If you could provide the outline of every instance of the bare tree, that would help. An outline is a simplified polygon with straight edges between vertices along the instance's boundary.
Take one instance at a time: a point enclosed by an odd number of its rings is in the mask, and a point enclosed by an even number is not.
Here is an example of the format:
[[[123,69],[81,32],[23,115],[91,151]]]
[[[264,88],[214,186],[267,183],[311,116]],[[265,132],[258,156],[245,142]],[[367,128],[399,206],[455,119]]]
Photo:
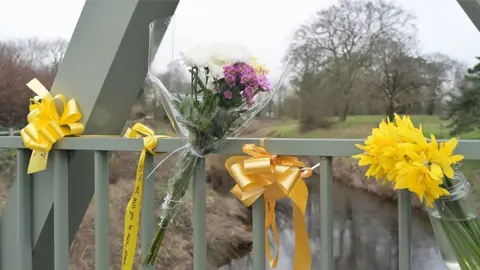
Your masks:
[[[29,99],[34,94],[26,87],[26,83],[34,78],[38,78],[47,88],[51,87],[66,46],[67,42],[62,40],[48,41],[44,41],[36,39],[28,39],[24,40],[13,40],[0,42],[0,124],[5,126],[22,125],[26,122],[26,116],[28,112]]]
[[[65,40],[61,39],[54,39],[56,40],[49,41],[47,44],[46,52],[47,60],[52,69],[51,72],[56,74],[60,65],[61,62],[64,56],[69,43]]]
[[[340,0],[339,3],[317,13],[313,21],[303,25],[296,31],[295,37],[290,47],[290,53],[304,63],[300,67],[304,71],[321,70],[326,71],[335,83],[329,86],[342,99],[341,107],[338,113],[340,122],[346,120],[351,104],[353,92],[361,70],[371,65],[371,55],[375,45],[375,41],[381,38],[387,38],[401,35],[405,32],[415,31],[412,15],[394,3],[381,0],[374,1],[354,0]]]
[[[466,65],[442,53],[435,53],[425,56],[425,58],[428,62],[425,72],[428,80],[427,95],[427,103],[426,114],[433,115],[437,110],[437,109],[444,99],[451,94],[454,90],[459,88],[458,82],[459,78],[463,81],[463,74],[465,74],[467,69]]]
[[[371,67],[370,84],[376,91],[373,96],[385,101],[385,114],[393,119],[393,113],[405,113],[408,108],[423,101],[421,89],[429,84],[424,71],[427,64],[425,60],[416,54],[415,40],[403,36],[401,39],[378,39],[375,44],[375,50]]]
[[[4,43],[0,43],[0,125],[5,126],[12,126],[18,122],[25,123],[28,110],[29,99],[32,95],[25,85],[28,79],[35,74],[35,70],[21,58],[21,52],[18,47],[17,47],[12,44],[3,42]]]

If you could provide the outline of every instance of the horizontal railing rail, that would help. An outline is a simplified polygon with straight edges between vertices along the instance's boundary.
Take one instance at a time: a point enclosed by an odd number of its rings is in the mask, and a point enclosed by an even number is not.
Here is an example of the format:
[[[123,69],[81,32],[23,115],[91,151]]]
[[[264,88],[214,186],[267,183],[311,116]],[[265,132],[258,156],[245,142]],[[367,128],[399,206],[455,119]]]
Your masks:
[[[360,153],[359,149],[355,147],[355,144],[364,143],[363,139],[310,139],[288,138],[271,138],[264,141],[266,145],[271,153],[278,154],[293,155],[345,157]],[[56,143],[52,148],[59,150],[82,150],[115,151],[141,151],[143,144],[143,139],[130,139],[119,137],[92,136],[90,137],[67,137]],[[466,159],[480,160],[480,140],[460,140],[455,152],[464,155]],[[239,154],[243,145],[247,143],[259,143],[260,139],[256,138],[229,138],[223,148],[219,149],[216,153],[223,154]],[[155,149],[156,152],[171,152],[183,146],[187,141],[181,138],[170,138],[168,139],[161,139]],[[25,148],[20,137],[16,136],[0,137],[0,148],[15,149],[20,149]]]
[[[12,128],[9,129],[5,131],[0,131],[0,136],[13,136],[18,135],[20,134],[20,130],[15,130]]]
[[[65,138],[55,144],[51,154],[53,162],[47,166],[52,166],[54,187],[53,195],[54,201],[54,255],[55,269],[62,270],[68,269],[69,259],[69,233],[68,180],[68,151],[77,150],[87,150],[94,151],[95,212],[95,231],[96,269],[102,270],[109,269],[109,209],[108,182],[109,170],[108,156],[110,151],[141,151],[143,144],[142,139],[128,139],[117,137],[92,137]],[[320,257],[322,270],[333,270],[333,197],[332,157],[347,157],[360,152],[354,145],[363,141],[355,139],[272,139],[265,140],[265,146],[274,154],[313,156],[319,157],[320,163]],[[18,217],[19,231],[32,232],[32,212],[31,197],[33,185],[31,176],[27,174],[29,151],[24,146],[19,136],[0,137],[0,148],[17,149],[17,157],[16,190],[15,199],[18,204]],[[193,232],[194,242],[194,270],[206,270],[206,197],[205,165],[203,161],[195,174],[193,184],[194,228]],[[399,270],[411,270],[411,194],[403,189],[398,195],[399,257]],[[145,181],[141,217],[141,249],[144,256],[155,233],[156,222],[152,214],[155,210],[154,181]],[[253,206],[253,265],[255,270],[264,270],[266,266],[264,248],[265,208],[262,200],[257,200]],[[32,235],[19,233],[17,249],[18,256],[8,269],[39,269],[33,267],[31,258],[23,254],[32,254]],[[480,159],[480,140],[461,140],[456,150],[468,159]],[[217,153],[228,154],[241,154],[244,143],[259,143],[259,139],[236,138],[228,140],[225,146]],[[156,152],[171,152],[183,146],[187,142],[181,138],[161,139],[156,148]],[[145,166],[145,177],[154,168],[153,156],[148,155]],[[143,266],[143,270],[155,268]]]

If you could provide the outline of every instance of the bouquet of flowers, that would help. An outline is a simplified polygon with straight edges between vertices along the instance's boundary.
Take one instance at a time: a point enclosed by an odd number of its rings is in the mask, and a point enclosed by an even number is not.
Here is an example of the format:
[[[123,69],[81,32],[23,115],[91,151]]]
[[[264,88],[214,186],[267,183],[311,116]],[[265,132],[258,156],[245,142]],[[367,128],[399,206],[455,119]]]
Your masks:
[[[470,195],[470,186],[463,174],[458,169],[458,163],[465,157],[453,154],[458,142],[456,138],[439,143],[432,134],[428,140],[424,137],[422,127],[415,128],[408,116],[401,117],[395,114],[395,122],[382,121],[378,128],[373,129],[372,135],[367,138],[364,145],[356,145],[365,152],[353,157],[359,159],[359,166],[370,166],[365,175],[368,177],[372,176],[379,180],[392,182],[395,189],[407,189],[416,194],[427,206],[432,224],[440,251],[448,269],[456,269],[469,270],[480,269],[480,223],[477,217],[477,210]]]
[[[187,138],[186,145],[178,150],[180,156],[175,175],[169,180],[169,191],[162,206],[161,219],[158,231],[144,260],[144,264],[154,264],[168,226],[177,212],[181,201],[187,190],[190,183],[198,161],[222,146],[228,137],[235,137],[246,128],[255,115],[271,100],[272,95],[275,91],[267,77],[269,70],[258,63],[256,59],[245,47],[233,44],[220,44],[209,47],[195,47],[183,53],[183,61],[189,72],[189,84],[184,89],[178,88],[167,89],[157,78],[149,75],[150,85],[157,88],[162,103],[176,131]],[[280,80],[286,75],[288,69],[285,69]]]

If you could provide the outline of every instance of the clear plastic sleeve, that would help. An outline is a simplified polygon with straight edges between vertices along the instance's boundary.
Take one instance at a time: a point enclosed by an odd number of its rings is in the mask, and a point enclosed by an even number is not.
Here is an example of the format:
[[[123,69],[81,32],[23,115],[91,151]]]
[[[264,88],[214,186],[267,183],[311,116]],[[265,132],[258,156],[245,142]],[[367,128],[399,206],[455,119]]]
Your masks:
[[[293,65],[289,60],[275,86],[271,84],[268,78],[268,69],[259,64],[251,52],[243,46],[224,43],[206,47],[198,46],[182,52],[180,59],[176,59],[170,63],[170,69],[175,70],[175,78],[170,77],[169,82],[163,81],[150,72],[146,79],[146,84],[161,102],[177,134],[186,140],[184,146],[176,151],[179,155],[174,176],[169,181],[168,193],[162,205],[161,219],[157,233],[144,260],[144,264],[154,264],[168,226],[181,206],[181,201],[188,188],[199,160],[223,146],[227,138],[236,137],[247,127],[254,118],[269,102],[274,94],[281,84]],[[152,36],[156,33],[153,27]],[[151,40],[159,40],[155,36]],[[173,158],[173,154],[166,157]]]

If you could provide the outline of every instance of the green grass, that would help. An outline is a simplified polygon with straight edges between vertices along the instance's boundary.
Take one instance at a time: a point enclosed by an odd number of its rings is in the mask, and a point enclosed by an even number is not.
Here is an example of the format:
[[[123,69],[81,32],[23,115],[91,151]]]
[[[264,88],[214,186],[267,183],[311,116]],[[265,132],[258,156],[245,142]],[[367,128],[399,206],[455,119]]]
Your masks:
[[[345,122],[336,122],[331,128],[325,129],[317,129],[304,133],[299,132],[299,122],[295,120],[286,120],[278,125],[267,127],[260,131],[260,135],[272,137],[297,138],[354,138],[352,139],[366,138],[371,132],[373,128],[377,127],[381,120],[386,117],[379,115],[359,115],[357,116],[349,116]],[[421,115],[416,115],[411,117],[413,123],[417,126],[421,124],[425,134],[428,138],[431,133],[438,139],[446,139],[450,138],[448,126],[449,122],[437,116]],[[480,203],[480,161],[476,160],[467,160],[462,163],[462,170],[474,188],[474,191]],[[460,139],[480,139],[480,131],[475,131],[459,135]]]
[[[292,138],[299,137],[304,137],[299,134],[299,122],[296,120],[285,120],[287,121],[282,121],[282,123],[274,126],[270,126],[265,128],[261,130],[262,135],[268,136],[281,137],[279,138],[288,137]]]
[[[380,115],[360,115],[356,116],[349,116],[345,122],[340,122],[336,121],[332,127],[327,129],[317,129],[301,134],[299,131],[299,122],[296,120],[284,120],[281,124],[264,128],[261,132],[264,136],[281,137],[292,137],[315,138],[363,138],[369,135],[373,127],[377,126],[384,117]],[[448,126],[449,122],[437,116],[421,115],[412,116],[412,120],[415,125],[422,125],[425,135],[432,134],[441,139],[450,138]],[[480,131],[474,131],[468,133],[460,134],[460,139],[480,139]],[[335,121],[337,119],[331,118]]]

